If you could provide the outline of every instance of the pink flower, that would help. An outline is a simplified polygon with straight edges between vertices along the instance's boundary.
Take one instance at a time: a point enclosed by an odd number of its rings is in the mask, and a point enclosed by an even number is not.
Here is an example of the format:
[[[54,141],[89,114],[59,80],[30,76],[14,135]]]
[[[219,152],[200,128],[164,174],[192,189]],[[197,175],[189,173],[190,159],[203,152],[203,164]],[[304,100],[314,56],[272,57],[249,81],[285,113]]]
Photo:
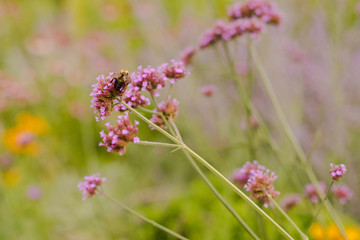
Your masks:
[[[202,96],[203,95],[207,97],[210,97],[215,93],[217,89],[215,85],[204,85],[201,89]]]
[[[249,162],[246,162],[244,166],[240,168],[238,168],[233,171],[231,179],[234,182],[241,188],[247,183],[249,179],[256,170],[265,170],[265,167],[260,165],[259,165],[257,161],[253,161],[253,163]]]
[[[316,203],[319,201],[319,197],[314,186],[315,185],[309,184],[308,183],[305,187],[305,191],[304,193],[305,197],[309,198],[311,202]],[[324,183],[323,182],[319,182],[318,184],[321,190],[321,191],[325,193],[326,189],[326,187]]]
[[[177,117],[178,113],[178,109],[179,101],[175,99],[175,98],[171,100],[170,95],[165,103],[164,101],[160,102],[156,110],[157,112],[162,113],[162,114],[166,120],[175,120]],[[159,114],[154,114],[150,120],[157,125],[162,128],[166,128],[165,124],[163,120]]]
[[[170,65],[167,63],[162,64],[159,68],[159,70],[163,72],[167,79],[168,78],[169,79],[171,84],[174,84],[178,79],[185,78],[190,73],[185,71],[185,67],[184,63],[180,61],[178,62],[174,61],[176,60],[171,60],[171,64]]]
[[[280,193],[281,192],[275,191],[273,184],[277,177],[274,172],[270,172],[270,170],[256,170],[256,171],[252,173],[245,187],[246,190],[251,192],[251,198],[252,198],[256,199],[263,203],[266,208],[271,202],[271,201],[268,196],[269,195],[273,199],[277,197]]]
[[[39,200],[42,196],[42,191],[40,187],[33,185],[35,186],[32,186],[28,187],[27,192],[27,197],[31,200]]]
[[[332,189],[332,191],[337,198],[339,199],[341,204],[344,204],[353,197],[353,194],[351,190],[344,184],[337,184],[339,185],[335,185]]]
[[[23,147],[24,147],[30,144],[35,140],[35,136],[33,132],[29,131],[23,131],[17,135],[16,140],[17,144]]]
[[[185,48],[183,52],[181,54],[181,60],[184,64],[186,66],[190,65],[192,61],[192,59],[196,52],[196,49],[192,47],[188,47],[186,48]]]
[[[246,33],[248,33],[252,35],[250,36],[256,37],[256,35],[263,32],[264,30],[264,23],[256,19],[250,18],[252,19],[239,19],[232,22],[230,22],[228,26],[229,30],[223,33],[223,36],[222,36],[224,40],[228,41],[236,37],[239,37]]]
[[[339,181],[342,176],[343,178],[343,176],[347,170],[345,165],[344,164],[336,165],[335,165],[331,163],[330,166],[331,167],[330,172],[331,175],[333,180]]]
[[[93,89],[92,93],[89,95],[93,97],[91,101],[91,107],[95,108],[94,112],[97,120],[101,119],[103,120],[110,115],[113,109],[113,102],[117,97],[121,97],[124,93],[127,87],[125,86],[119,89],[114,88],[114,82],[113,80],[117,73],[109,73],[107,76],[103,75],[98,76],[97,79],[98,83],[92,85]]]
[[[199,45],[201,49],[203,49],[209,46],[214,44],[219,41],[222,40],[222,36],[223,36],[225,32],[227,36],[232,34],[226,32],[229,30],[227,23],[222,20],[217,20],[215,24],[212,28],[206,30],[204,34],[200,37],[200,43]]]
[[[106,180],[106,178],[100,178],[100,174],[98,173],[96,174],[91,175],[93,176],[85,176],[84,179],[85,180],[84,182],[80,182],[78,185],[79,190],[82,191],[83,196],[82,199],[85,200],[88,198],[89,198],[96,194],[98,189]]]
[[[296,194],[291,194],[284,196],[281,202],[280,201],[280,205],[286,212],[290,210],[301,202],[302,199],[301,199],[300,195]]]
[[[150,100],[143,95],[141,95],[140,91],[133,87],[131,83],[128,90],[124,95],[122,100],[131,107],[133,108],[137,108],[138,106],[142,106],[142,107],[150,105]],[[120,104],[116,109],[118,111],[126,111],[127,109],[124,105]]]
[[[281,17],[277,9],[274,4],[264,0],[249,0],[248,2],[244,3],[236,3],[232,6],[229,8],[228,13],[229,18],[232,20],[247,18],[257,17],[258,18],[265,23],[277,25],[279,25],[281,21]]]
[[[107,123],[105,124],[109,131],[108,135],[103,131],[100,132],[100,136],[102,137],[102,142],[100,142],[99,146],[103,146],[107,147],[107,152],[116,152],[122,155],[126,152],[126,148],[129,142],[137,143],[140,139],[135,135],[139,132],[137,127],[138,123],[136,120],[133,126],[131,122],[127,113],[123,115],[118,116],[118,120],[116,121],[116,125],[115,127]]]
[[[142,68],[142,66],[138,66],[138,72],[132,73],[131,77],[133,82],[132,84],[135,91],[143,91],[147,90],[148,91],[156,96],[160,95],[159,94],[156,90],[165,87],[166,81],[167,79],[165,75],[162,71],[158,70],[155,69],[150,66],[146,68]]]

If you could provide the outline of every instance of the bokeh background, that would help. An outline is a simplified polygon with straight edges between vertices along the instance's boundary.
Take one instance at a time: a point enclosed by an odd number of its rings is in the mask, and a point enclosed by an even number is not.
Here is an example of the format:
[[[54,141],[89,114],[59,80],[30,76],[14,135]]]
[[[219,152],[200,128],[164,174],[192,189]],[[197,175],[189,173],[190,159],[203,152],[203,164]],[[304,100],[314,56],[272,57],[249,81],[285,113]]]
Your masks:
[[[108,179],[104,187],[108,193],[147,216],[192,239],[250,239],[213,196],[179,151],[170,154],[169,149],[130,145],[125,156],[109,153],[98,145],[104,123],[115,119],[115,114],[105,121],[96,122],[90,103],[90,93],[98,75],[123,69],[135,71],[138,65],[157,66],[172,59],[179,59],[181,52],[188,46],[197,47],[201,33],[219,18],[226,18],[226,8],[235,1],[223,0],[108,0],[104,1],[90,0],[1,0],[0,5],[0,211],[0,239],[173,239],[168,235],[133,217],[104,198],[98,196],[83,202],[76,186],[83,176],[99,172]],[[353,198],[345,206],[332,199],[346,225],[357,226],[360,213],[359,201],[360,111],[360,8],[358,0],[328,1],[310,0],[278,0],[277,5],[284,17],[280,27],[271,27],[254,42],[291,125],[307,154],[311,154],[312,165],[319,179],[329,182],[329,162],[342,163],[348,165],[348,173],[344,181],[353,190]],[[250,160],[246,144],[246,117],[239,103],[240,99],[228,75],[222,49],[209,49],[197,52],[189,69],[191,75],[177,83],[170,94],[180,101],[179,117],[176,121],[185,141],[226,176],[231,176],[232,171]],[[277,173],[276,189],[281,192],[279,199],[288,193],[302,193],[303,189],[289,184],[290,175],[295,174],[306,183],[301,167],[294,164],[295,154],[280,126],[267,95],[259,81],[255,81],[252,93],[253,100],[279,147],[276,154],[260,132],[256,140],[259,162]],[[208,176],[255,230],[259,226],[256,214],[209,173]],[[240,39],[230,46],[235,59],[238,73],[246,75],[247,67],[246,62],[247,54],[245,41]],[[290,214],[301,227],[312,217],[307,204],[301,204]],[[141,122],[139,138],[143,140],[165,141],[163,137]],[[217,86],[217,92],[210,98],[201,95],[200,88],[208,83]],[[281,239],[270,224],[264,223],[270,239]],[[321,220],[330,224],[325,214]]]

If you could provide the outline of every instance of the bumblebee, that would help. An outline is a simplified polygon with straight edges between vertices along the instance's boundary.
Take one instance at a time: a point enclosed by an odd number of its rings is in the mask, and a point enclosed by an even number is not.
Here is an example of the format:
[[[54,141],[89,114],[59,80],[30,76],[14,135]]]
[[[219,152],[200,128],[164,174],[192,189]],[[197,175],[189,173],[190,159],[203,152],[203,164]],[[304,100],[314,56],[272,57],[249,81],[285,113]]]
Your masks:
[[[112,84],[113,82],[113,87],[116,92],[118,95],[124,93],[127,87],[131,82],[131,79],[127,70],[121,70],[120,73],[115,73],[111,81]]]

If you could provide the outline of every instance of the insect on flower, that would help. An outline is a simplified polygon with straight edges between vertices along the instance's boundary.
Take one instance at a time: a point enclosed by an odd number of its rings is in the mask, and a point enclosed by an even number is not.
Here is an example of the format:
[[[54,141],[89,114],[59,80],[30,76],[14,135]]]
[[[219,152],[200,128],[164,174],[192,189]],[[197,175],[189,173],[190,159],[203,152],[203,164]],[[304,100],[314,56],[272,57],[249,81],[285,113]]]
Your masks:
[[[113,83],[113,87],[117,92],[121,92],[121,93],[125,92],[125,91],[127,87],[131,82],[131,77],[130,79],[129,72],[126,70],[121,70],[120,73],[115,73],[113,79],[112,77],[111,83]]]

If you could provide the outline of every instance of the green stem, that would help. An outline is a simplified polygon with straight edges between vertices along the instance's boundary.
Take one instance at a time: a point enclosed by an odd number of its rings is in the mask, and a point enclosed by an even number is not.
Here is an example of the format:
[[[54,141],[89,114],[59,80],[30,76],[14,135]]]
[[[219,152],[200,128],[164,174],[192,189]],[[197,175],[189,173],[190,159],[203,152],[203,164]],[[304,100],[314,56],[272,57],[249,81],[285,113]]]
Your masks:
[[[309,227],[308,225],[307,232],[308,232],[312,224],[316,219],[320,212],[324,204],[324,203],[328,197],[329,194],[332,186],[334,184],[334,180],[332,180],[329,186],[325,195],[325,197],[321,202],[319,207],[314,216],[310,222]]]
[[[119,201],[106,194],[105,192],[101,192],[103,193],[99,193],[102,195],[113,202],[117,205],[124,209],[133,214],[137,217],[146,222],[156,227],[179,239],[186,240],[188,240],[189,239],[173,231],[154,221],[149,219],[137,212],[128,207]]]
[[[182,147],[182,145],[167,143],[158,142],[144,141],[140,141],[135,144],[144,145],[159,146],[168,147],[172,147],[177,148]]]
[[[287,219],[290,223],[298,232],[301,236],[302,239],[307,240],[309,239],[301,230],[297,225],[289,216],[279,205],[266,191],[265,192],[267,196],[271,201],[279,212]]]
[[[246,223],[236,212],[232,207],[221,195],[216,189],[201,169],[193,159],[188,152],[183,150],[184,153],[188,159],[192,166],[197,172],[203,180],[213,193],[218,199],[233,216],[245,229],[253,238],[253,239],[260,240],[260,239],[252,230]],[[182,141],[183,141],[179,131],[175,123],[171,120],[170,119],[170,123],[173,127],[176,133],[178,138]]]
[[[274,91],[271,84],[269,79],[259,59],[253,44],[250,44],[250,54],[253,60],[253,62],[258,72],[267,92],[278,117],[281,125],[294,148],[297,155],[303,165],[305,171],[310,181],[314,186],[318,195],[323,199],[325,199],[324,193],[322,192],[317,179],[310,165],[306,156],[290,126],[287,120]],[[328,201],[324,201],[324,205],[338,227],[341,233],[345,239],[348,239],[345,232],[345,229],[339,217],[336,212]]]
[[[121,102],[122,104],[144,121],[156,129],[171,140],[180,145],[183,145],[183,148],[188,151],[191,155],[207,168],[218,177],[228,185],[246,202],[252,207],[261,215],[272,223],[287,239],[293,239],[282,227],[267,214],[255,203],[244,193],[239,189],[224,176],[204,159],[183,143],[178,139],[174,137],[164,130],[153,123],[148,119],[140,113],[125,103]]]

